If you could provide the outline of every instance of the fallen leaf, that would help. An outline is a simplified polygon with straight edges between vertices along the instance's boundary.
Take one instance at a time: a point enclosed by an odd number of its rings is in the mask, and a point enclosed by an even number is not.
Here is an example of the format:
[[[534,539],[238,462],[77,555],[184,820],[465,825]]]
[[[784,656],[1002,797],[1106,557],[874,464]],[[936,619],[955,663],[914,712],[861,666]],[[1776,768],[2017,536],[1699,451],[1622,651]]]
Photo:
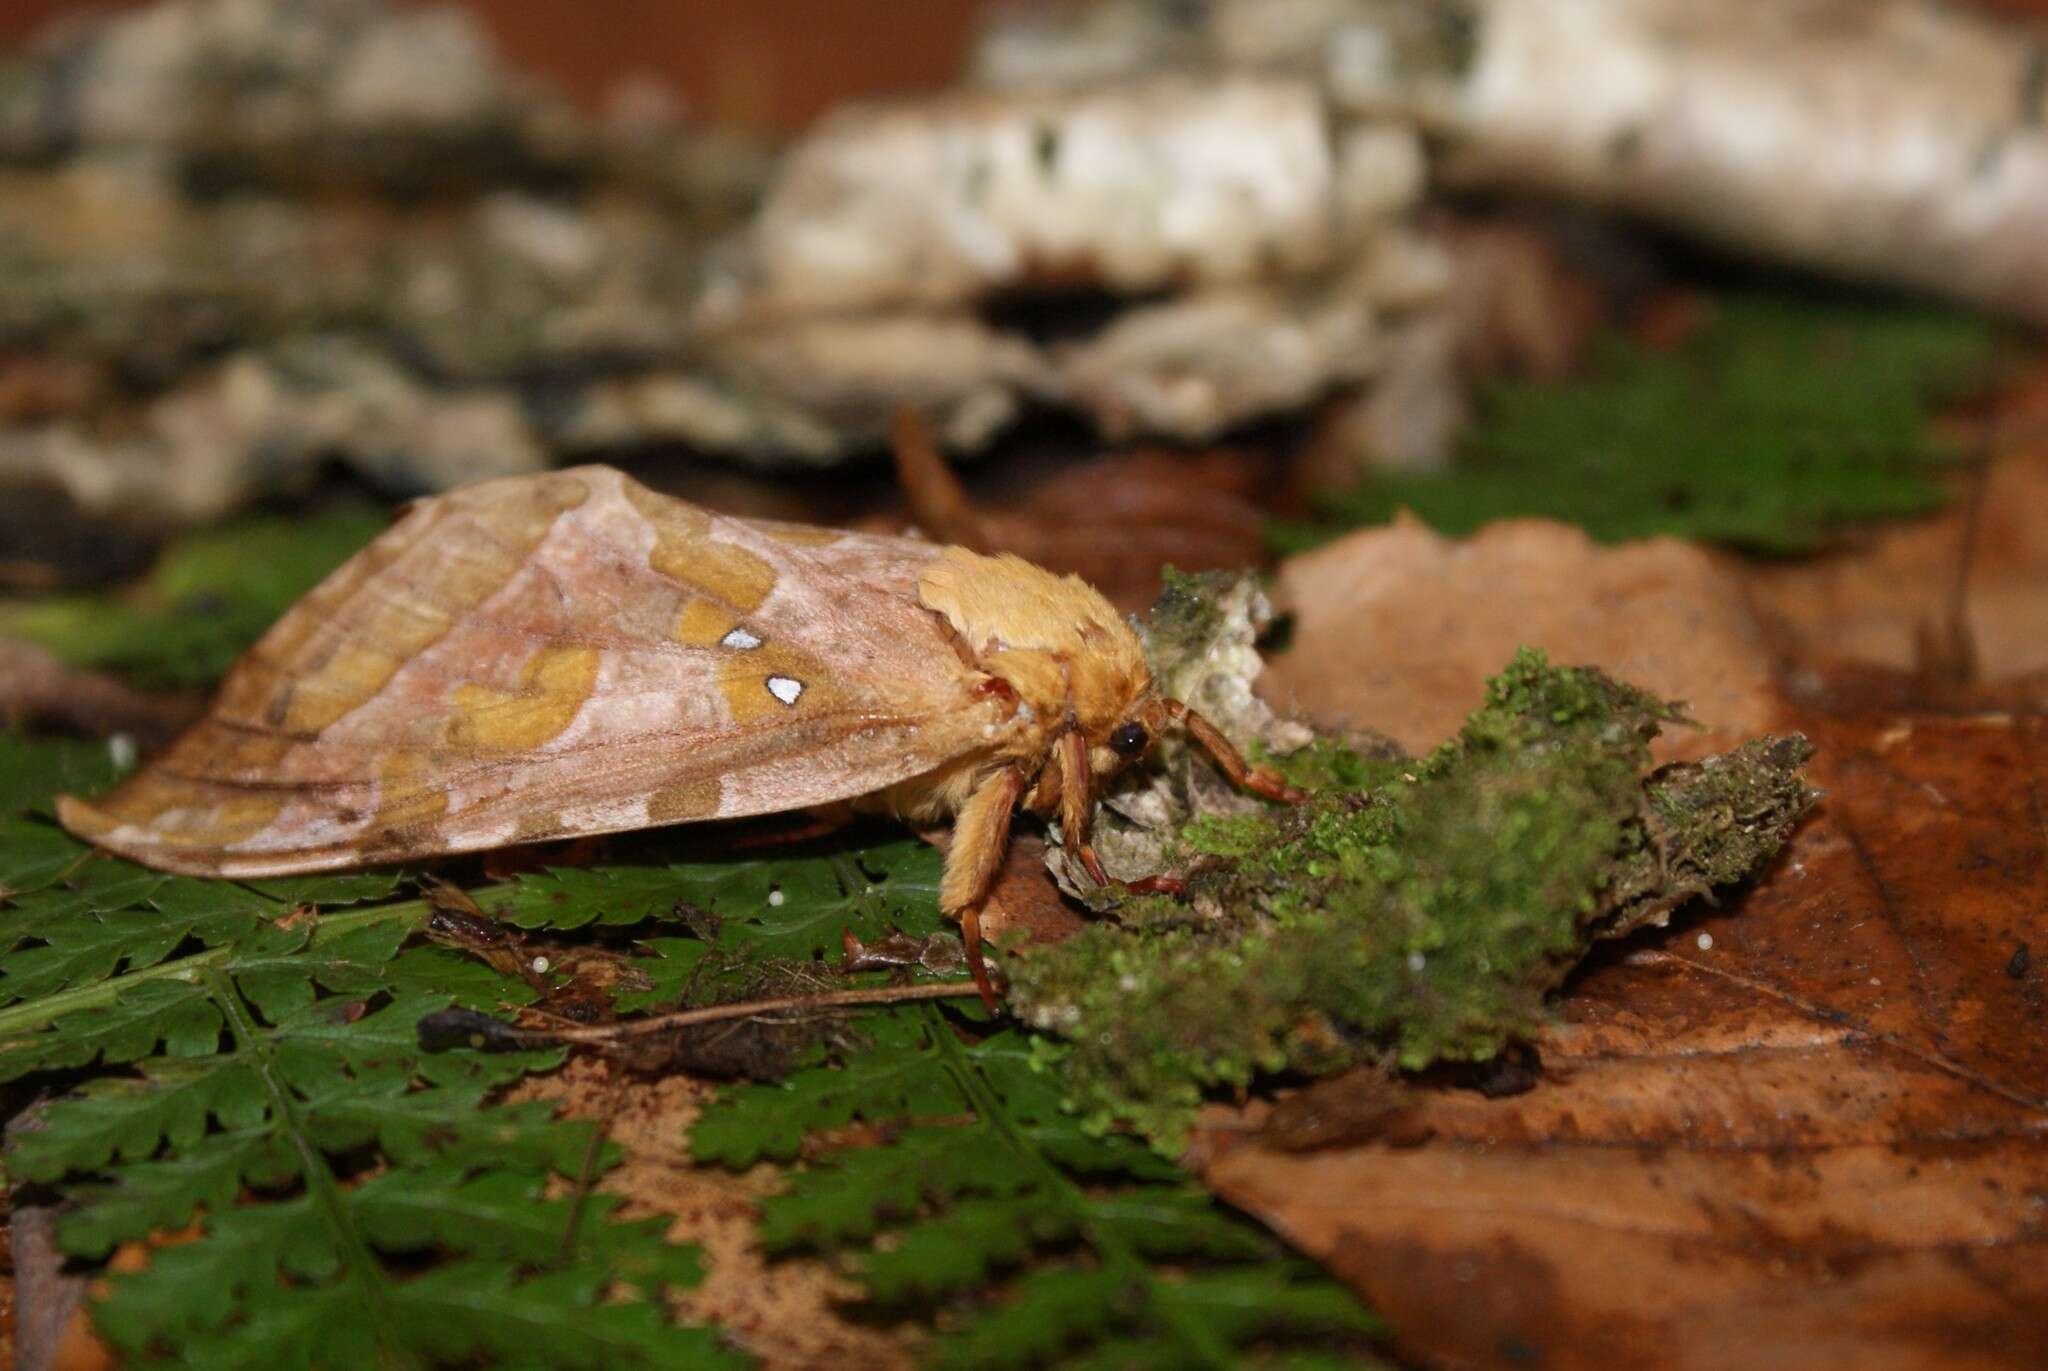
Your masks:
[[[91,736],[127,734],[145,749],[160,746],[198,718],[205,701],[195,692],[144,692],[106,673],[68,666],[41,646],[0,637],[0,721],[16,728],[32,724],[52,726]]]
[[[981,924],[984,936],[996,942],[1014,945],[1058,942],[1083,926],[1085,919],[1060,891],[1046,864],[1047,840],[1030,832],[1013,833],[1002,864],[981,909]],[[949,849],[954,831],[950,828],[921,829],[920,836],[942,850]]]
[[[1127,613],[1147,609],[1162,590],[1161,567],[1170,565],[1184,571],[1245,568],[1266,562],[1265,517],[1244,488],[1247,475],[1263,469],[1257,458],[1221,448],[1200,454],[1144,450],[1109,455],[1070,465],[1034,485],[1021,499],[994,504],[983,516],[999,546],[1052,569],[1081,575]]]
[[[2048,472],[2048,441],[2039,431],[2048,421],[2048,377],[2041,378],[2038,395],[2017,397],[2008,411],[2007,422],[2033,432],[2029,440],[2009,447],[1982,473],[1983,489],[1972,491],[1964,480],[1952,505],[1939,516],[1882,527],[1836,555],[1772,563],[1726,559],[1746,587],[1777,651],[1788,660],[1818,668],[1851,664],[1909,670],[1925,666],[1923,642],[1944,629],[1954,612],[1958,577],[1968,549],[1965,619],[1974,667],[1982,680],[2003,681],[2048,671]]]
[[[1539,519],[1494,523],[1469,539],[1446,539],[1407,515],[1388,526],[1361,531],[1281,565],[1275,604],[1295,617],[1291,646],[1273,658],[1259,691],[1282,713],[1304,715],[1321,725],[1372,728],[1420,754],[1452,734],[1482,699],[1484,680],[1521,646],[1541,647],[1559,664],[1591,664],[1664,698],[1683,701],[1703,729],[1672,729],[1657,744],[1659,760],[1694,759],[1728,749],[1770,728],[1779,709],[1771,652],[1744,604],[1742,584],[1730,567],[1693,545],[1669,538],[1601,547],[1575,528]]]
[[[1208,1183],[1350,1281],[1394,1326],[1401,1349],[1429,1366],[1754,1368],[2037,1367],[2048,1363],[2048,1051],[2043,970],[2019,949],[2048,947],[2048,852],[2039,813],[2048,770],[2048,720],[1996,715],[1798,721],[1817,738],[1816,778],[1830,796],[1771,877],[1737,906],[1678,926],[1583,976],[1563,1004],[1563,1022],[1539,1043],[1544,1082],[1510,1099],[1439,1088],[1408,1102],[1403,1131],[1432,1137],[1424,1147],[1377,1141],[1306,1154],[1262,1147],[1240,1126],[1212,1131],[1201,1156]]]

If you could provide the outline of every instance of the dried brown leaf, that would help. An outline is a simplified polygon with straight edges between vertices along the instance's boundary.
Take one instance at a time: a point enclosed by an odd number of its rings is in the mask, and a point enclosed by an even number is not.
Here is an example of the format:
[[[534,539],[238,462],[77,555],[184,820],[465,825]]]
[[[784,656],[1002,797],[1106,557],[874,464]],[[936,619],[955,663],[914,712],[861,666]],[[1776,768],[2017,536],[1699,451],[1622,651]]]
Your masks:
[[[1726,750],[1770,727],[1778,708],[1770,651],[1743,603],[1741,584],[1731,570],[1695,546],[1667,538],[1604,548],[1569,526],[1537,519],[1500,522],[1465,540],[1446,539],[1406,516],[1390,526],[1366,530],[1282,564],[1275,601],[1296,619],[1291,647],[1273,659],[1260,691],[1275,707],[1327,726],[1365,727],[1390,736],[1411,752],[1425,751],[1452,734],[1482,701],[1485,680],[1521,646],[1544,648],[1557,663],[1598,665],[1615,677],[1685,704],[1703,730],[1673,729],[1657,743],[1659,760],[1691,759]]]

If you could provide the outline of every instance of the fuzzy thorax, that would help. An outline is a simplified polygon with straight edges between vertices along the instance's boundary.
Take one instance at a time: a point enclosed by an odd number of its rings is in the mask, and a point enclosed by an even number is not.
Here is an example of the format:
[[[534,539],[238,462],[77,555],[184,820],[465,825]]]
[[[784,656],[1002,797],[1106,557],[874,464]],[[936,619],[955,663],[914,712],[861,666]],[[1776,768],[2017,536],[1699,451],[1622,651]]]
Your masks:
[[[959,635],[976,667],[1007,684],[1017,695],[1027,726],[1019,729],[1008,760],[1042,759],[1058,732],[1077,727],[1093,751],[1103,746],[1111,731],[1131,714],[1150,687],[1150,675],[1138,637],[1099,592],[1075,576],[1060,577],[1013,555],[986,556],[957,547],[949,548],[920,573],[919,601],[942,616]]]

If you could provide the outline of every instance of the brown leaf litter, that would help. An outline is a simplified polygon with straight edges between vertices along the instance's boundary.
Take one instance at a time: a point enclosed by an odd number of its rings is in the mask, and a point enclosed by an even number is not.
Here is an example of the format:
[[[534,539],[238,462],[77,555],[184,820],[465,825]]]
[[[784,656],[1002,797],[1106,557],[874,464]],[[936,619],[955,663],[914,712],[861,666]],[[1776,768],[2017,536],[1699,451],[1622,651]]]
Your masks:
[[[689,1149],[688,1132],[716,1087],[683,1075],[623,1078],[597,1057],[576,1056],[556,1074],[524,1080],[509,1098],[554,1100],[565,1117],[607,1120],[608,1137],[622,1149],[624,1161],[597,1181],[597,1191],[621,1197],[617,1218],[670,1217],[669,1240],[702,1248],[706,1279],[673,1299],[678,1317],[716,1327],[732,1344],[758,1358],[764,1371],[802,1371],[827,1365],[839,1371],[896,1371],[913,1363],[913,1345],[904,1332],[863,1326],[843,1318],[836,1305],[857,1295],[859,1290],[818,1260],[777,1258],[771,1269],[755,1238],[759,1200],[778,1186],[778,1169],[763,1163],[741,1173],[695,1163]]]
[[[2048,1054],[2041,969],[2018,951],[2048,937],[2048,858],[2036,802],[2048,775],[2048,721],[1992,716],[1817,725],[1816,775],[1831,796],[1775,874],[1738,905],[1688,923],[1585,975],[1564,1000],[1562,1022],[1537,1044],[1544,1070],[1536,1089],[1504,1100],[1465,1091],[1415,1091],[1401,1118],[1404,1134],[1305,1154],[1242,1144],[1242,1133],[1214,1133],[1202,1163],[1210,1185],[1350,1281],[1394,1326],[1402,1349],[1427,1365],[1584,1367],[2025,1368],[2048,1362]]]
[[[1948,688],[1934,707],[1912,705],[1916,678],[1894,674],[1889,691],[1824,689],[1845,661],[1861,668],[1860,687],[1916,660],[1915,614],[1936,619],[1946,605],[1966,512],[1888,531],[1836,559],[1763,568],[1666,540],[1597,549],[1574,530],[1529,521],[1497,525],[1457,543],[1406,522],[1350,538],[1282,566],[1279,588],[1297,627],[1268,684],[1275,702],[1427,747],[1447,734],[1512,647],[1525,642],[1687,701],[1706,731],[1672,737],[1691,756],[1766,729],[1803,728],[1819,747],[1812,775],[1829,796],[1773,872],[1730,907],[1700,914],[1595,964],[1570,986],[1522,1093],[1361,1077],[1283,1102],[1276,1137],[1266,1107],[1217,1112],[1196,1157],[1210,1185],[1350,1282],[1393,1326],[1400,1352],[1426,1366],[1477,1367],[2021,1368],[2048,1365],[2048,1002],[2039,955],[2048,945],[2048,715],[2026,691]],[[1965,633],[1993,678],[2041,670],[2048,447],[1993,464]]]
[[[1754,607],[1781,658],[1811,670],[1868,664],[1904,672],[1924,667],[1928,642],[1948,636],[1949,620],[1960,612],[1971,664],[1984,682],[2048,679],[2048,444],[2048,369],[2027,378],[2002,404],[1978,442],[1992,454],[1980,470],[1959,481],[1959,496],[1942,515],[1879,527],[1845,554],[1777,563],[1735,563]],[[2037,682],[2028,692],[2037,702],[2048,696]]]

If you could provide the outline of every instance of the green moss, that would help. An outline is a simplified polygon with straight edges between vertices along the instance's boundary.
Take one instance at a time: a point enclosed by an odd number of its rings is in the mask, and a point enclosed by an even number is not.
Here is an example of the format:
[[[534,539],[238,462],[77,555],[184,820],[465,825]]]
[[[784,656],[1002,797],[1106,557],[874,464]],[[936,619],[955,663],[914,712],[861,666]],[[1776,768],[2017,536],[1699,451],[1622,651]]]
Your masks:
[[[1412,763],[1392,740],[1376,734],[1343,738],[1320,738],[1293,752],[1277,755],[1255,746],[1252,759],[1275,770],[1294,786],[1316,791],[1331,790],[1359,791],[1383,784]]]
[[[1807,753],[1803,739],[1762,740],[1705,765],[1651,771],[1648,743],[1676,711],[1591,669],[1558,668],[1526,650],[1491,684],[1487,700],[1456,737],[1428,757],[1361,787],[1330,786],[1288,813],[1198,819],[1180,837],[1193,869],[1185,902],[1145,896],[1063,943],[1016,959],[1011,999],[1031,1022],[1068,1039],[1062,1070],[1074,1101],[1098,1127],[1126,1119],[1167,1149],[1177,1147],[1204,1094],[1279,1071],[1317,1075],[1372,1061],[1416,1069],[1437,1061],[1483,1059],[1543,1021],[1545,997],[1594,940],[1663,916],[1683,900],[1756,869],[1812,801],[1797,772]]]
[[[1293,551],[1353,527],[1384,522],[1405,507],[1445,534],[1461,535],[1497,518],[1547,516],[1579,525],[1604,542],[1670,533],[1781,554],[1812,550],[1856,523],[1920,514],[1942,504],[1941,467],[1954,456],[1934,439],[1931,423],[1937,404],[1968,386],[1983,384],[1996,355],[1996,334],[1980,319],[1927,307],[1778,292],[1734,295],[1719,301],[1713,322],[1677,353],[1611,340],[1603,347],[1588,378],[1567,384],[1514,382],[1492,388],[1451,472],[1432,475],[1380,475],[1329,502],[1319,523],[1276,529],[1276,542]]]

